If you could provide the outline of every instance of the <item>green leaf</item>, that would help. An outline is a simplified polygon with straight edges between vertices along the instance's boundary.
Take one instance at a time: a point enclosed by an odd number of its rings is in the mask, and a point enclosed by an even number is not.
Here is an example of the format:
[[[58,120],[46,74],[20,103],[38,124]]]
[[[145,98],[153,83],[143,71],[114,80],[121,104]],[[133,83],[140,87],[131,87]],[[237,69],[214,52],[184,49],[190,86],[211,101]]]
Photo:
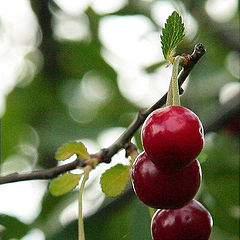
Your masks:
[[[100,182],[102,190],[107,196],[112,197],[116,197],[116,196],[121,194],[124,189],[126,188],[129,178],[130,174],[129,175],[130,166],[122,165],[123,164],[118,164],[113,167],[107,170],[102,174]]]
[[[202,151],[197,158],[200,163],[202,163],[206,161],[208,157],[206,153],[207,152]]]
[[[184,35],[184,24],[182,23],[182,19],[180,15],[175,11],[174,11],[171,16],[169,16],[165,25],[165,28],[162,29],[161,41],[163,54],[166,60],[170,60],[171,55],[172,57],[172,52],[179,44],[183,39]]]
[[[58,149],[55,155],[55,158],[60,161],[65,160],[71,157],[72,155],[77,154],[79,158],[84,159],[90,159],[89,153],[88,153],[86,148],[83,143],[79,142],[70,142],[66,144],[65,144],[59,148]]]
[[[57,196],[63,195],[72,190],[77,186],[82,175],[83,174],[78,174],[66,173],[62,175],[61,175],[56,178],[52,180],[49,186],[49,190],[52,195]]]
[[[9,216],[4,214],[0,214],[0,225],[4,226],[2,230],[1,228],[0,239],[21,239],[27,234],[30,229],[30,226],[22,222],[18,219],[12,216]]]
[[[148,73],[152,73],[156,71],[157,69],[165,64],[167,64],[167,61],[165,60],[158,62],[149,66],[145,68],[145,71]]]

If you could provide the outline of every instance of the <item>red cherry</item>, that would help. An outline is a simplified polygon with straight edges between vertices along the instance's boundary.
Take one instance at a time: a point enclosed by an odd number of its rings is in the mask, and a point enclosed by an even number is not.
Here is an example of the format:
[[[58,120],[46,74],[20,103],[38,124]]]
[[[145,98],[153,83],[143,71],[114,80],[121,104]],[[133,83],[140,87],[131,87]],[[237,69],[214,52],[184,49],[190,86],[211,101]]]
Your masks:
[[[152,219],[151,229],[152,235],[153,240],[208,240],[210,235],[213,223],[212,218],[210,214],[199,202],[195,200],[191,200],[188,204],[183,207],[179,209],[163,210],[158,210],[154,215]]]
[[[145,151],[152,161],[162,169],[168,171],[173,171],[181,169],[190,164],[200,153],[203,147],[204,137],[202,124],[196,114],[186,108],[178,106],[171,106],[159,109],[158,109],[151,113],[145,121],[142,130],[142,142]]]
[[[168,209],[168,208],[172,209],[181,207],[188,203],[194,197],[198,190],[200,185],[201,179],[201,168],[199,162],[196,160],[192,162],[189,166],[181,170],[174,172],[169,172],[163,171],[156,166],[148,157],[144,151],[136,159],[133,165],[132,170],[132,182],[134,190],[139,199],[144,203],[149,206],[155,208]]]

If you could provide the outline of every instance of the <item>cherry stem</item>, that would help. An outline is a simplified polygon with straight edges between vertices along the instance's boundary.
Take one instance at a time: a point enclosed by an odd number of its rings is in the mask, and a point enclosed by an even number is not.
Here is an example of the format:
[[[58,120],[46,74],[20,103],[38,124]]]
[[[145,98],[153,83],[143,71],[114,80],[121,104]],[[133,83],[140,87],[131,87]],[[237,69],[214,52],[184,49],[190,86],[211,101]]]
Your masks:
[[[172,76],[171,78],[170,85],[167,97],[166,106],[180,106],[180,99],[178,83],[178,79],[177,79],[179,71],[178,72],[180,61],[181,63],[182,59],[180,56],[177,56],[174,61],[173,64]]]
[[[87,181],[89,176],[89,172],[90,172],[92,168],[89,165],[87,168],[86,166],[84,173],[80,187],[78,197],[78,240],[85,240],[84,227],[82,211],[83,210],[82,205],[82,197],[85,184],[86,180]]]
[[[132,165],[139,154],[137,150],[134,150],[134,151],[130,153],[130,161],[131,165]]]

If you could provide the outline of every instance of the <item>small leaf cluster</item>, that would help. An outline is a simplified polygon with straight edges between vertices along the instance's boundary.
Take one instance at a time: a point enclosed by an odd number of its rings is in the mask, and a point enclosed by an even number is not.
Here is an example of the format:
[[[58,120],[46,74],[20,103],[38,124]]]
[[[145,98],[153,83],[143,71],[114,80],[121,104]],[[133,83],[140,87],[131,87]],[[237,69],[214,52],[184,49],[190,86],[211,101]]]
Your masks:
[[[61,175],[60,175],[52,180],[49,186],[49,190],[52,195],[56,196],[60,196],[69,192],[75,188],[76,188],[80,180],[83,175],[83,173],[79,174],[73,174],[68,172]],[[82,159],[86,159],[90,160],[91,158],[86,148],[82,142],[70,142],[63,145],[59,148],[58,149],[55,155],[55,158],[59,161],[63,161],[69,158],[75,154],[76,154],[78,158]]]

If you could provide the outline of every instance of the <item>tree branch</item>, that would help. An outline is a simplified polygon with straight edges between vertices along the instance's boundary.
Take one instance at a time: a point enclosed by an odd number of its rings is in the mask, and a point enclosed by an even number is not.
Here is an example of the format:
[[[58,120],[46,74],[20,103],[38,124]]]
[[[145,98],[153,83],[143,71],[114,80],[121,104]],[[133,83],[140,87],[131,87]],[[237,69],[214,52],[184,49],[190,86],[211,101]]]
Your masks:
[[[10,183],[15,182],[29,180],[34,180],[38,179],[40,180],[47,179],[51,179],[57,177],[58,175],[74,169],[79,166],[80,167],[84,166],[83,165],[83,161],[79,159],[76,159],[76,160],[70,163],[52,168],[48,169],[40,170],[33,171],[29,173],[24,173],[20,174],[16,172],[2,177],[0,177],[0,184]]]
[[[161,107],[166,103],[167,92],[163,97],[152,106],[146,110],[140,110],[135,119],[115,142],[107,148],[102,149],[97,153],[90,155],[94,158],[96,158],[99,163],[101,162],[110,163],[111,159],[117,152],[123,148],[127,147],[128,144],[135,133],[138,129],[143,123],[150,113],[157,109]],[[13,173],[2,177],[0,177],[0,184],[22,181],[26,180],[47,179],[51,179],[61,174],[74,169],[79,166],[84,168],[84,163],[82,159],[77,159],[70,163],[60,166],[55,167],[50,169],[33,171],[33,172],[21,174],[17,173]],[[198,61],[205,53],[205,47],[201,44],[197,44],[194,49],[193,53],[191,54],[188,62],[181,72],[178,78],[179,87],[180,91],[182,85],[191,71]]]

